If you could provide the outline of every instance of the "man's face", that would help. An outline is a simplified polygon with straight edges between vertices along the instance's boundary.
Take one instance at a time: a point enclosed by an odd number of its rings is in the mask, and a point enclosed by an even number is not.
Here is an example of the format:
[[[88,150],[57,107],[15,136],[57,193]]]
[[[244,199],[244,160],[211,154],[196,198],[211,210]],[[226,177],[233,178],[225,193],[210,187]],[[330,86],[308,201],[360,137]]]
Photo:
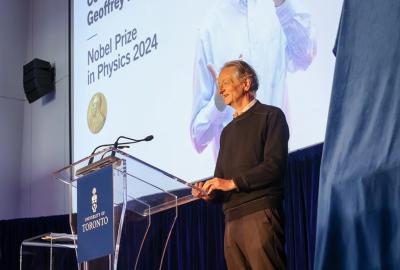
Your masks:
[[[225,104],[236,108],[236,104],[240,104],[245,95],[246,90],[243,81],[239,80],[237,71],[235,67],[227,67],[220,72],[218,79],[218,90],[223,99]]]

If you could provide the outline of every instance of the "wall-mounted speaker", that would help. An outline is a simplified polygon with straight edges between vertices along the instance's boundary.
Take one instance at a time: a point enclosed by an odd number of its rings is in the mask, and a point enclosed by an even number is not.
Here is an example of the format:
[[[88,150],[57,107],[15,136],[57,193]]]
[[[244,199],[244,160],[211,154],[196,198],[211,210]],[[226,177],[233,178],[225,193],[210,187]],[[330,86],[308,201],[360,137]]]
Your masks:
[[[55,75],[54,69],[49,62],[39,59],[35,59],[23,66],[23,80],[24,92],[30,104],[45,95],[55,90],[55,85],[54,81]]]

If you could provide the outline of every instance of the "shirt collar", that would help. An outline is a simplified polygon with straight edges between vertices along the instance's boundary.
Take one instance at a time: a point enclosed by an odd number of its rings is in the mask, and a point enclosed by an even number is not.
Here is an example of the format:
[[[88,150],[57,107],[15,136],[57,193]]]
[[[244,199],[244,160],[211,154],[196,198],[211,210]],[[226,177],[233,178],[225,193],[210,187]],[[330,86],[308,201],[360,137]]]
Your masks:
[[[235,111],[233,115],[233,118],[235,118],[242,114],[251,108],[257,101],[257,99],[253,99],[250,103],[245,106],[241,111]]]

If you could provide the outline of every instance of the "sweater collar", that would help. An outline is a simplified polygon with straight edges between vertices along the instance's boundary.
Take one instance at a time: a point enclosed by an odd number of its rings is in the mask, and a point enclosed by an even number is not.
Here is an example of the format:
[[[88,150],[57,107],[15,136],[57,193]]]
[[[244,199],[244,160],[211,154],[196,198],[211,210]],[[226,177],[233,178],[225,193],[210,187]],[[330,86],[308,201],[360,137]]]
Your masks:
[[[241,111],[235,111],[233,115],[233,118],[235,118],[241,115],[247,111],[256,104],[257,100],[258,99],[253,99],[250,103],[245,106]]]

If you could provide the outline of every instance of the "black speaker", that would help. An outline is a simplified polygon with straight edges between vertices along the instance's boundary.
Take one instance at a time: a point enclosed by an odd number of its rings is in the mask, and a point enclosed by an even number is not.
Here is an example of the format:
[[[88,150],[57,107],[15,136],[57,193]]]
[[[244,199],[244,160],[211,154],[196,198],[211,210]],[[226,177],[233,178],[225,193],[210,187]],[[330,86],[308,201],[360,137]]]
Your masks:
[[[30,104],[35,101],[41,97],[55,90],[54,75],[54,69],[49,62],[39,59],[35,59],[23,66],[23,80],[24,92]]]

